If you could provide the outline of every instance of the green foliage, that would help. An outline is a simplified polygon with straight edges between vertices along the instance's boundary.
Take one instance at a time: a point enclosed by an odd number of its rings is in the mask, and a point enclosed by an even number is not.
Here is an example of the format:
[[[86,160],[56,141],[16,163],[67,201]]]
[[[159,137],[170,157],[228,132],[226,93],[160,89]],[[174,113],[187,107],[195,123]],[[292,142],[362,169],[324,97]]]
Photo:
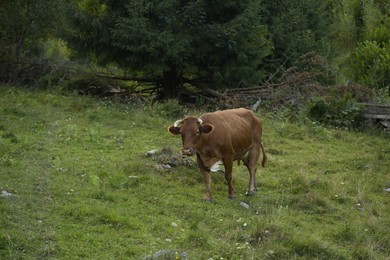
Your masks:
[[[384,18],[377,14],[377,20],[381,19],[372,25],[372,29],[368,30],[365,37],[367,40],[358,44],[353,54],[352,60],[355,80],[361,83],[376,89],[377,90],[386,90],[390,95],[390,17]]]
[[[44,55],[45,57],[51,60],[68,60],[71,55],[71,51],[67,48],[66,44],[63,40],[55,38],[50,38],[45,41],[43,45],[44,51],[43,49]]]
[[[29,83],[19,79],[24,77],[26,73],[38,74],[46,68],[43,66],[29,67],[26,61],[31,63],[36,62],[41,58],[43,53],[43,42],[58,31],[58,24],[61,18],[61,1],[48,1],[44,0],[32,1],[17,0],[13,1],[6,0],[1,2],[0,7],[0,81]]]
[[[358,30],[359,28],[356,22],[355,7],[354,3],[358,1],[345,0],[340,1],[332,1],[332,5],[331,7],[332,13],[331,17],[333,20],[331,27],[331,37],[333,42],[337,47],[343,51],[349,50],[353,48],[357,40]],[[337,51],[336,47],[334,51]],[[341,54],[338,53],[336,54],[341,55]]]
[[[353,99],[348,96],[346,96],[340,99],[332,97],[326,98],[319,97],[312,100],[308,105],[308,114],[309,118],[321,123],[332,126],[344,128],[349,129],[354,129],[362,127],[364,123],[363,113],[364,107]]]
[[[331,126],[344,128],[349,129],[354,129],[362,127],[364,123],[363,112],[364,107],[349,96],[347,95],[342,98],[334,97],[330,97],[326,98],[322,97],[313,98],[308,105],[307,112],[309,118],[317,122],[327,125]]]
[[[301,55],[312,51],[323,52],[323,49],[329,29],[330,20],[326,10],[328,6],[327,1],[293,0],[286,0],[280,1],[264,0],[266,16],[266,23],[271,33],[272,41],[274,45],[273,59],[277,59],[278,63],[274,65],[278,67],[287,59],[287,67],[295,63]]]
[[[1,1],[0,9],[0,82],[10,82],[31,87],[48,88],[56,86],[66,78],[68,71],[63,64],[55,66],[53,66],[54,61],[59,63],[63,63],[69,55],[70,51],[66,47],[63,42],[56,38],[60,33],[63,15],[62,8],[63,1],[48,1],[44,0],[32,1],[20,1],[22,0],[10,1]]]
[[[376,89],[386,89],[390,95],[390,41],[380,44],[375,41],[365,41],[357,46],[356,50],[355,50],[353,59],[354,65],[354,71],[356,80],[361,83],[372,87]],[[390,30],[388,36],[390,38]]]
[[[187,86],[215,88],[236,87],[257,84],[267,79],[277,82],[285,69],[305,67],[298,58],[307,53],[316,53],[326,58],[333,68],[325,80],[319,79],[320,84],[334,84],[328,79],[336,77],[338,81],[355,81],[376,89],[377,93],[389,92],[390,4],[383,0],[329,0],[325,1],[297,0],[284,0],[280,1],[260,0],[175,1],[171,0],[135,1],[87,0],[51,1],[39,0],[35,1],[7,0],[0,3],[0,82],[16,82],[21,85],[44,87],[58,85],[71,74],[60,70],[69,66],[74,70],[75,63],[63,66],[62,59],[70,57],[84,64],[87,57],[94,70],[97,64],[107,66],[109,70],[118,65],[123,69],[119,74],[130,74],[156,84],[162,98],[177,98]],[[48,59],[61,63],[54,66]],[[116,68],[110,72],[119,72]]]
[[[335,65],[340,66],[340,72],[345,74],[345,77],[377,89],[386,88],[389,86],[388,79],[389,75],[388,60],[390,31],[389,30],[390,21],[389,18],[390,8],[389,4],[384,1],[372,0],[368,1],[346,0],[341,1],[332,1],[332,17],[334,21],[332,25],[332,33],[330,37],[333,44],[336,55],[334,61]]]
[[[270,51],[270,44],[266,37],[268,31],[260,22],[260,2],[251,0],[241,1],[193,1],[179,2],[170,0],[158,1],[137,1],[116,2],[110,1],[83,1],[83,6],[75,5],[69,10],[70,29],[67,33],[67,40],[72,47],[87,56],[91,54],[99,62],[103,64],[114,62],[125,68],[143,72],[150,76],[159,79],[164,88],[164,95],[168,98],[177,97],[178,87],[186,81],[200,79],[214,87],[225,85],[236,85],[241,81],[254,83],[259,81],[262,75],[259,66],[262,60]]]
[[[385,89],[390,93],[390,52],[389,48],[390,42],[390,20],[387,14],[390,10],[389,7],[378,1],[370,1],[364,2],[356,1],[349,6],[353,9],[355,15],[351,18],[355,25],[355,39],[349,38],[352,43],[350,48],[352,55],[350,59],[350,64],[353,79],[360,83],[376,89],[376,90]]]
[[[0,14],[1,12],[0,21],[1,27],[0,36],[2,47],[7,47],[7,49],[2,49],[2,52],[10,52],[10,56],[19,55],[24,52],[33,50],[39,40],[46,37],[48,34],[52,33],[58,17],[58,1],[52,1],[48,2],[43,0],[37,1],[28,1],[17,0],[13,1],[3,1],[0,7]]]

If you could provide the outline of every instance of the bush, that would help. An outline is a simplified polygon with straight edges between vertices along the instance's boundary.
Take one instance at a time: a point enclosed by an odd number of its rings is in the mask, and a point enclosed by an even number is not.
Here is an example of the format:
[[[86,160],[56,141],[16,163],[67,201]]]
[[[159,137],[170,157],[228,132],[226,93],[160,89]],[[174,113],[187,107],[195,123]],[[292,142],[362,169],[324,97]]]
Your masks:
[[[353,59],[354,65],[354,70],[355,78],[359,83],[364,84],[377,89],[386,89],[390,95],[390,44],[381,44],[375,41],[366,41],[360,44],[359,44],[355,51]]]
[[[309,103],[307,109],[307,114],[310,119],[323,124],[330,126],[339,127],[349,129],[356,129],[362,127],[364,122],[363,111],[363,105],[358,103],[352,98],[348,95],[345,95],[343,98],[331,97],[326,98],[322,97],[317,97],[312,99]]]

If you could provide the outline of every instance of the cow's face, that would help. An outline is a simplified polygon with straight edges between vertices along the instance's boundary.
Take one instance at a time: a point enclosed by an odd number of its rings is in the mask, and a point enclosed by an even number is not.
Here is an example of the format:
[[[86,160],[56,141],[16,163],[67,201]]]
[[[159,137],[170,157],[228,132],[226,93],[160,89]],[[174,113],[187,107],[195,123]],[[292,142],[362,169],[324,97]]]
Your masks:
[[[174,125],[169,127],[168,130],[171,134],[176,135],[181,135],[183,144],[182,152],[184,155],[191,156],[196,154],[196,147],[199,147],[201,140],[203,134],[207,134],[211,133],[214,129],[213,125],[207,124],[203,124],[199,118],[193,117],[186,117],[185,119],[176,121]]]

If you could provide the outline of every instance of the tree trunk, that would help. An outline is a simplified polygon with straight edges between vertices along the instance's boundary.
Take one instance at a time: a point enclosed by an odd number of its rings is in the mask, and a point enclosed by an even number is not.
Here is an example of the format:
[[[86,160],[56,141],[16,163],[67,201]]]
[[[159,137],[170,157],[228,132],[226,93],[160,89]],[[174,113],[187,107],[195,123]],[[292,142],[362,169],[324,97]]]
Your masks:
[[[182,83],[182,79],[176,70],[172,69],[171,70],[165,71],[163,73],[163,91],[162,95],[163,95],[162,99],[174,99],[178,97],[179,91],[179,87]]]

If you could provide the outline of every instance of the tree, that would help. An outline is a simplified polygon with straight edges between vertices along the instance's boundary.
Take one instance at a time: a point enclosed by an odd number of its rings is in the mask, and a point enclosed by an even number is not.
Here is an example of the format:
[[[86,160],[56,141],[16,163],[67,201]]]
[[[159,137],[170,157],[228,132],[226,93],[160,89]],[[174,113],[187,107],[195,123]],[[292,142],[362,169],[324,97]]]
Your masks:
[[[286,66],[291,66],[303,54],[314,51],[322,52],[323,45],[326,41],[330,23],[328,11],[328,1],[296,0],[283,0],[279,1],[269,0],[264,0],[266,23],[271,33],[272,41],[274,45],[274,51],[270,59],[272,61],[271,65],[278,67],[287,59]]]
[[[270,43],[267,39],[267,28],[261,24],[261,8],[260,1],[252,0],[216,0],[212,1],[202,0],[132,0],[126,1],[100,0],[85,0],[73,5],[69,14],[69,18],[71,22],[71,30],[67,32],[66,37],[71,47],[77,50],[82,55],[92,56],[101,64],[115,63],[133,72],[142,72],[146,76],[155,77],[157,83],[163,85],[163,97],[168,98],[176,97],[181,85],[186,82],[207,85],[212,87],[237,85],[241,82],[252,83],[258,83],[262,76],[260,65],[262,61],[270,52]]]
[[[40,44],[52,34],[57,24],[59,17],[59,10],[58,6],[59,2],[55,0],[51,1],[41,0],[30,1],[22,0],[2,0],[0,6],[0,62],[3,66],[0,66],[0,80],[5,81],[14,81],[17,76],[21,65],[20,63],[22,58],[30,57],[39,55]]]
[[[340,1],[334,1],[332,11],[334,20],[332,34],[333,44],[338,47],[338,54],[342,57],[338,62],[342,64],[345,69],[344,73],[350,78],[360,83],[371,87],[377,90],[381,89],[386,90],[390,93],[390,16],[390,5],[388,1],[382,0],[344,0]]]
[[[390,17],[386,17],[376,27],[366,33],[367,40],[358,44],[351,58],[354,75],[354,79],[358,81],[359,83],[367,85],[377,90],[384,89],[390,96]]]

